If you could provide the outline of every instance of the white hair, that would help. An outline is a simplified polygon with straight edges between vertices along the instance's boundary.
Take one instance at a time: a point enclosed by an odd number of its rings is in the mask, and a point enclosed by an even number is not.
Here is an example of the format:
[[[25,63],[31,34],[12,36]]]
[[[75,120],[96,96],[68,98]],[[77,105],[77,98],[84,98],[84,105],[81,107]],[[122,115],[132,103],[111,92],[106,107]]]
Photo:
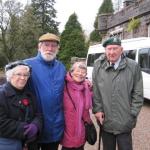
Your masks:
[[[46,61],[51,61],[56,58],[57,55],[59,51],[59,43],[58,45],[58,49],[54,50],[56,51],[54,52],[50,55],[46,55],[43,50],[42,48],[41,50],[42,43],[44,42],[40,42],[38,45],[38,48],[41,54],[42,58]],[[56,43],[57,43],[57,42],[56,41]]]
[[[76,67],[87,71],[87,67],[85,62],[81,61],[79,62],[75,62],[70,69],[70,72],[73,72]]]
[[[18,67],[22,67],[26,68],[28,72],[30,72],[30,68],[27,66],[23,65],[19,65],[15,67],[6,71],[5,74],[7,82],[8,81],[10,81],[13,75],[17,69]]]

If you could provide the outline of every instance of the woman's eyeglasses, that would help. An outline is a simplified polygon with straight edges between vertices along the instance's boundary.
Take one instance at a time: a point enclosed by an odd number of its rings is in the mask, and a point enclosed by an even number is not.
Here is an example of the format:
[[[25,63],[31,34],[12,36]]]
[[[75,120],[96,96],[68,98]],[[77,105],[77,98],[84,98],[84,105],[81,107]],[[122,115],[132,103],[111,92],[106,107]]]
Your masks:
[[[29,74],[25,74],[17,73],[12,74],[18,77],[22,77],[27,78],[31,75]]]

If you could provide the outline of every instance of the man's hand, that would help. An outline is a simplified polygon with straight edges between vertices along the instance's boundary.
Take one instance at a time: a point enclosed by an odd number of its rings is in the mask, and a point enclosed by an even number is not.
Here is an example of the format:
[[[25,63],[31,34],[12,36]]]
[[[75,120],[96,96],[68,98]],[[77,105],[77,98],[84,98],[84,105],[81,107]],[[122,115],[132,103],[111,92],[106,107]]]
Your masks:
[[[95,115],[95,116],[100,123],[102,125],[103,125],[104,119],[104,113],[102,112],[97,112]]]

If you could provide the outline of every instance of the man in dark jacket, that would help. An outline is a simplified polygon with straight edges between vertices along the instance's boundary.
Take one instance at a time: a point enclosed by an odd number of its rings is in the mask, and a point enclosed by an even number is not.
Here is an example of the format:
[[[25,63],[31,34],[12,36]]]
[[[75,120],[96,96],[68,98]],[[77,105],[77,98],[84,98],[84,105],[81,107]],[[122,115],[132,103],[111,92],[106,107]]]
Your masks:
[[[104,150],[116,150],[116,142],[119,150],[132,150],[132,135],[131,137],[132,129],[135,127],[137,118],[143,104],[143,87],[142,74],[139,65],[134,61],[128,58],[123,55],[123,49],[121,45],[121,40],[116,37],[111,37],[102,44],[105,48],[105,54],[103,55],[95,62],[93,72],[93,82],[94,96],[93,111],[98,121],[102,126],[102,134],[103,146]]]

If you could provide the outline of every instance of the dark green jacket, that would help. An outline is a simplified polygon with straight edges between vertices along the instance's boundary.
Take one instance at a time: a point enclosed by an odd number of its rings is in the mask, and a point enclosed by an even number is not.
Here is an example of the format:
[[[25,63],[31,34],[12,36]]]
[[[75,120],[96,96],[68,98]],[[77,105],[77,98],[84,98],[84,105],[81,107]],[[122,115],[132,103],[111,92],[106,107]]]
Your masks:
[[[111,133],[117,134],[131,131],[135,126],[137,117],[143,104],[143,83],[141,70],[138,64],[134,61],[130,59],[123,56],[122,57],[121,61],[117,69],[116,70],[112,69],[106,59],[106,55],[103,55],[95,62],[93,72],[93,84],[94,94],[93,111],[94,113],[99,112],[104,112],[105,116],[104,125],[104,130]]]

